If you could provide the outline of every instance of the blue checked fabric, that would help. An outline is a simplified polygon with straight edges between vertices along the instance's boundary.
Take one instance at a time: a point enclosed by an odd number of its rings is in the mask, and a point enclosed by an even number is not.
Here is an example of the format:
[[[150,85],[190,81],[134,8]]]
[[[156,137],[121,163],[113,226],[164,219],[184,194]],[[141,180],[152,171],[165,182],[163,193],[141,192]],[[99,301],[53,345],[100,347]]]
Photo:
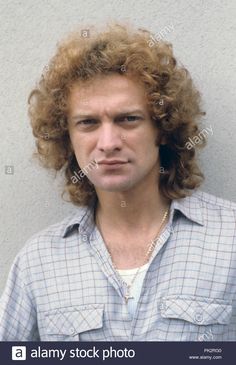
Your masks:
[[[11,268],[5,289],[0,300],[0,341],[236,341],[236,204],[198,190],[189,197],[172,201],[169,221],[161,235],[160,244],[155,247],[150,258],[150,264],[143,282],[140,298],[133,318],[129,313],[123,297],[124,289],[114,268],[104,242],[94,223],[94,202],[88,207],[82,207],[61,222],[50,226],[29,239],[16,257]]]

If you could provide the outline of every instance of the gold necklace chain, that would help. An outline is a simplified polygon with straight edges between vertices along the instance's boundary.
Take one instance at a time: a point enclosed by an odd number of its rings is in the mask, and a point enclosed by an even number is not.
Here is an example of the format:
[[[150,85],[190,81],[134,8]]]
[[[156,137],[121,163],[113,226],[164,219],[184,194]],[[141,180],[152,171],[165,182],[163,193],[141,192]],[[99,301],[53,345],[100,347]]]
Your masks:
[[[160,236],[160,232],[165,221],[167,217],[169,212],[169,207],[165,212],[162,219],[160,226],[158,230],[157,236],[154,237],[156,238],[150,241],[152,242],[148,245],[148,249],[145,255],[145,258],[144,265],[149,261],[150,255],[149,257],[150,254],[154,249],[156,245],[156,241],[159,240]],[[142,264],[137,270],[132,279],[130,284],[127,284],[122,278],[121,281],[123,286],[125,284],[127,289],[125,294],[124,297],[126,304],[128,303],[128,299],[130,299],[134,297],[130,296],[130,290],[142,266]],[[112,256],[107,246],[107,249],[110,256],[113,266],[119,275],[118,270],[112,259]],[[100,230],[101,234],[102,234],[101,230],[101,226],[97,215],[95,220],[97,224],[97,226]]]

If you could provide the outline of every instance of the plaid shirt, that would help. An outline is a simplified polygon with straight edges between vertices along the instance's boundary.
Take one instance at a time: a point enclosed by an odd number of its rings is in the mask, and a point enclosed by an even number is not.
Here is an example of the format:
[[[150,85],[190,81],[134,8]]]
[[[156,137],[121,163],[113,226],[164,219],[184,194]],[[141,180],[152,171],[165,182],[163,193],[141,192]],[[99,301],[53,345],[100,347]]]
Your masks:
[[[58,223],[53,225],[33,236],[17,255],[12,266],[5,289],[0,301],[0,340],[5,341],[228,341],[236,341],[236,204],[197,190],[192,196],[181,199],[172,200],[169,220],[160,237],[160,244],[156,246],[151,255],[149,268],[144,279],[140,297],[133,318],[129,314],[124,298],[124,289],[121,284],[118,273],[114,270],[109,254],[99,232],[94,224],[94,205],[78,208],[77,212]]]

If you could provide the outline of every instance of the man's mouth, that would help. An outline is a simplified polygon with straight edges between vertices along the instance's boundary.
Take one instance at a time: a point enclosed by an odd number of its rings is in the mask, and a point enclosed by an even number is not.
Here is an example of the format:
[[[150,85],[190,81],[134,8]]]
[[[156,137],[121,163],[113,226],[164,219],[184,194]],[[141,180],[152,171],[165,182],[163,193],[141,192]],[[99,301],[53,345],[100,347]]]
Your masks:
[[[98,162],[98,166],[99,166],[104,169],[113,170],[122,168],[128,164],[130,162],[127,160],[100,160],[102,161]]]
[[[98,162],[98,164],[105,165],[119,165],[128,163],[127,159],[126,161],[124,160],[100,160],[102,161]]]

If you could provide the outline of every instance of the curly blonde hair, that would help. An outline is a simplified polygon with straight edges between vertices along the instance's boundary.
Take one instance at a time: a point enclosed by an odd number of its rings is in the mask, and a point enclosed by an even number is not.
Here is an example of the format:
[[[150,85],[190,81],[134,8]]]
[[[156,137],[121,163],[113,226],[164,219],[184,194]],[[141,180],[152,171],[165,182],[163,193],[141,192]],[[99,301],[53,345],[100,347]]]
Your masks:
[[[174,57],[171,44],[163,41],[154,42],[150,43],[152,33],[144,29],[135,29],[127,25],[114,23],[99,31],[90,27],[90,34],[86,38],[82,29],[69,34],[58,46],[56,53],[43,73],[37,85],[29,95],[29,115],[37,149],[35,153],[44,167],[51,168],[57,171],[62,169],[65,176],[65,187],[62,195],[67,192],[71,202],[77,205],[87,205],[96,195],[95,189],[86,176],[76,183],[71,182],[74,171],[80,169],[73,151],[68,131],[67,117],[68,113],[67,106],[68,97],[73,84],[90,80],[98,74],[106,75],[113,72],[126,76],[132,75],[137,77],[145,88],[148,99],[148,107],[151,117],[156,121],[160,136],[157,146],[164,137],[165,143],[160,145],[160,165],[163,169],[159,181],[159,189],[164,196],[169,199],[181,198],[191,194],[194,189],[200,186],[204,178],[198,166],[196,159],[196,149],[206,144],[206,139],[202,135],[202,144],[195,145],[190,149],[186,148],[186,143],[200,132],[199,123],[200,117],[205,114],[200,107],[200,94],[194,85],[189,73],[185,67],[179,65]]]

